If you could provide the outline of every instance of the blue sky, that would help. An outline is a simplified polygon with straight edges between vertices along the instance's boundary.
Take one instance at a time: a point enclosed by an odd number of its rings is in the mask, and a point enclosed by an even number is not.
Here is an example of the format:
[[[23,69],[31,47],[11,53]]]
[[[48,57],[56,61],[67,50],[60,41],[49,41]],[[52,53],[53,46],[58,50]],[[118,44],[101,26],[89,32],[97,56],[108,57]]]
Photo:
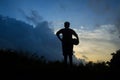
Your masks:
[[[118,11],[119,7],[120,0],[99,0],[101,1],[95,0],[19,0],[21,1],[15,0],[1,0],[0,7],[0,13],[4,15],[9,15],[7,16],[15,17],[15,18],[24,20],[19,10],[20,9],[24,10],[26,14],[29,14],[30,10],[34,10],[38,11],[38,12],[45,20],[50,21],[62,21],[64,22],[66,20],[70,21],[75,26],[85,25],[89,25],[93,26],[95,24],[104,24],[113,22],[108,18],[114,18],[114,16],[118,13],[115,11]],[[106,20],[109,19],[109,21]],[[107,9],[108,6],[108,11]],[[116,9],[117,7],[118,9]]]
[[[34,10],[38,11],[41,16],[42,16],[47,20],[52,21],[57,19],[58,20],[67,20],[72,21],[75,25],[75,23],[80,25],[81,24],[92,24],[99,23],[104,24],[106,22],[107,24],[107,21],[104,21],[107,17],[114,16],[115,13],[116,15],[115,9],[120,7],[119,6],[120,1],[118,0],[99,0],[101,1],[95,0],[19,0],[21,1],[15,0],[1,0],[0,7],[0,13],[6,15],[20,19],[21,19],[20,13],[19,10],[20,9],[24,10],[27,14],[28,12],[29,14],[30,10]],[[108,13],[106,9],[106,8],[108,7]],[[114,10],[109,10],[109,8],[113,9]],[[97,18],[99,20],[94,20]]]
[[[55,31],[63,27],[64,20],[65,21],[70,21],[71,23],[71,27],[77,31],[81,40],[81,44],[77,47],[75,47],[76,55],[76,56],[80,58],[84,58],[83,56],[89,57],[88,58],[88,60],[96,61],[97,60],[109,60],[110,58],[110,53],[111,53],[116,50],[119,49],[119,38],[118,38],[120,31],[120,27],[119,23],[120,18],[119,13],[120,15],[120,0],[1,0],[0,3],[0,14],[5,16],[9,16],[9,17],[24,21],[30,24],[34,24],[26,20],[25,15],[31,16],[31,11],[34,11],[45,20],[52,24],[52,29],[53,27]],[[108,58],[103,58],[104,55],[109,55]],[[114,32],[114,34],[111,34],[110,31]],[[96,54],[98,53],[106,53],[104,54]],[[109,49],[105,50],[105,48],[106,47]],[[86,54],[81,54],[84,53]],[[94,55],[96,56],[91,56]]]

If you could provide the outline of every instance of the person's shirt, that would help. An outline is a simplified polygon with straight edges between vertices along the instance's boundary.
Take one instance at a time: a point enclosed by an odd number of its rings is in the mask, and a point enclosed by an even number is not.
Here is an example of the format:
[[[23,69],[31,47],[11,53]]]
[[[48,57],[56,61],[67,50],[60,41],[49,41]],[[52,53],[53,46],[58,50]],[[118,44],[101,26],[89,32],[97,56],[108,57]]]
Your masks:
[[[62,44],[72,44],[72,35],[74,35],[77,39],[77,35],[75,31],[69,28],[64,28],[60,30],[55,34],[59,37],[58,38],[64,43]],[[60,37],[60,34],[62,34],[62,37]]]

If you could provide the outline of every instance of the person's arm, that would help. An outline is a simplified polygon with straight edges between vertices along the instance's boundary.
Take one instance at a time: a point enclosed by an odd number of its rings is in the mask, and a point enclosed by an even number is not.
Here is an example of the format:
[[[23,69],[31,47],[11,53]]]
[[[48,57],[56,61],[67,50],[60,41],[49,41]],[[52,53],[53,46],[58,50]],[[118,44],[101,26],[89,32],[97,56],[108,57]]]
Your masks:
[[[62,41],[62,40],[60,36],[60,35],[62,32],[62,30],[59,30],[56,34],[59,40]]]
[[[74,37],[75,36],[78,41],[79,41],[79,39],[77,34],[74,30],[73,32]]]
[[[75,37],[79,40],[78,36],[75,32]]]

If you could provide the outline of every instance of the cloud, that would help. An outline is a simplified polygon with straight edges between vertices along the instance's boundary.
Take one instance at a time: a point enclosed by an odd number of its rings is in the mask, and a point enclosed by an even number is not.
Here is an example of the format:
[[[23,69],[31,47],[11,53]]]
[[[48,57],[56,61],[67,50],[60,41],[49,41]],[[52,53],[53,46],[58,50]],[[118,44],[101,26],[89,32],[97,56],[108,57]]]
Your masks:
[[[95,13],[100,16],[103,15],[101,16],[105,15],[108,16],[108,15],[110,16],[105,18],[107,22],[109,22],[114,25],[116,26],[113,28],[117,29],[114,31],[117,32],[115,31],[119,32],[118,36],[120,36],[120,15],[119,17],[120,11],[120,1],[118,0],[91,0],[89,1],[88,2],[89,8]]]
[[[0,45],[1,43],[0,48],[8,48],[18,50],[27,51],[31,53],[36,53],[36,54],[41,56],[45,56],[46,59],[51,60],[61,60],[62,58],[61,46],[59,41],[56,36],[55,36],[53,32],[49,27],[49,25],[47,21],[42,21],[38,23],[36,27],[30,26],[32,25],[27,24],[24,22],[16,20],[15,19],[6,17],[0,16]]]
[[[62,52],[61,44],[60,42],[54,33],[49,27],[49,23],[46,21],[41,20],[38,24],[37,23],[35,27],[34,27],[30,25],[25,23],[26,22],[19,21],[15,19],[6,17],[0,16],[0,27],[1,25],[0,30],[0,48],[4,48],[13,49],[21,51],[27,51],[31,53],[36,53],[37,55],[44,56],[46,59],[51,60],[61,60],[63,59]],[[74,63],[85,63],[85,60],[76,58],[75,54],[73,57]]]
[[[76,56],[80,57],[81,59],[84,58],[84,59],[89,61],[89,60],[94,61],[98,61],[96,60],[102,61],[100,60],[105,61],[106,61],[110,60],[111,56],[110,54],[115,51],[119,49],[120,47],[120,41],[118,37],[118,33],[119,33],[115,28],[114,29],[115,25],[112,25],[108,24],[109,25],[101,25],[95,29],[93,30],[88,30],[84,28],[76,29],[75,30],[78,34],[80,39],[80,43],[79,45],[75,47]],[[89,56],[89,59],[85,59],[86,58],[82,56]]]
[[[25,19],[29,22],[31,22],[35,25],[39,24],[42,20],[43,22],[43,17],[39,15],[38,11],[34,10],[31,10],[28,16],[27,14],[26,14],[24,10],[20,9],[19,10]]]
[[[87,56],[83,55],[82,57],[87,60],[89,58]]]

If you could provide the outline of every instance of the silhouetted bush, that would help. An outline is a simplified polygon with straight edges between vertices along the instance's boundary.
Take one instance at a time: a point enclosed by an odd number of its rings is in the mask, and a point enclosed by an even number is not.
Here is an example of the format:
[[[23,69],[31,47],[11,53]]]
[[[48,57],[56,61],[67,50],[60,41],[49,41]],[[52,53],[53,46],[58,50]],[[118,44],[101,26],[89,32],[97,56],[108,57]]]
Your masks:
[[[36,57],[38,56],[34,53],[33,55],[28,54],[30,53],[23,52],[19,52],[14,50],[6,49],[8,50],[4,49],[1,49],[0,52],[0,65],[4,67],[5,69],[5,67],[12,68],[20,69],[25,68],[31,68],[43,65],[44,64],[46,64],[46,62],[44,58],[45,57]]]

